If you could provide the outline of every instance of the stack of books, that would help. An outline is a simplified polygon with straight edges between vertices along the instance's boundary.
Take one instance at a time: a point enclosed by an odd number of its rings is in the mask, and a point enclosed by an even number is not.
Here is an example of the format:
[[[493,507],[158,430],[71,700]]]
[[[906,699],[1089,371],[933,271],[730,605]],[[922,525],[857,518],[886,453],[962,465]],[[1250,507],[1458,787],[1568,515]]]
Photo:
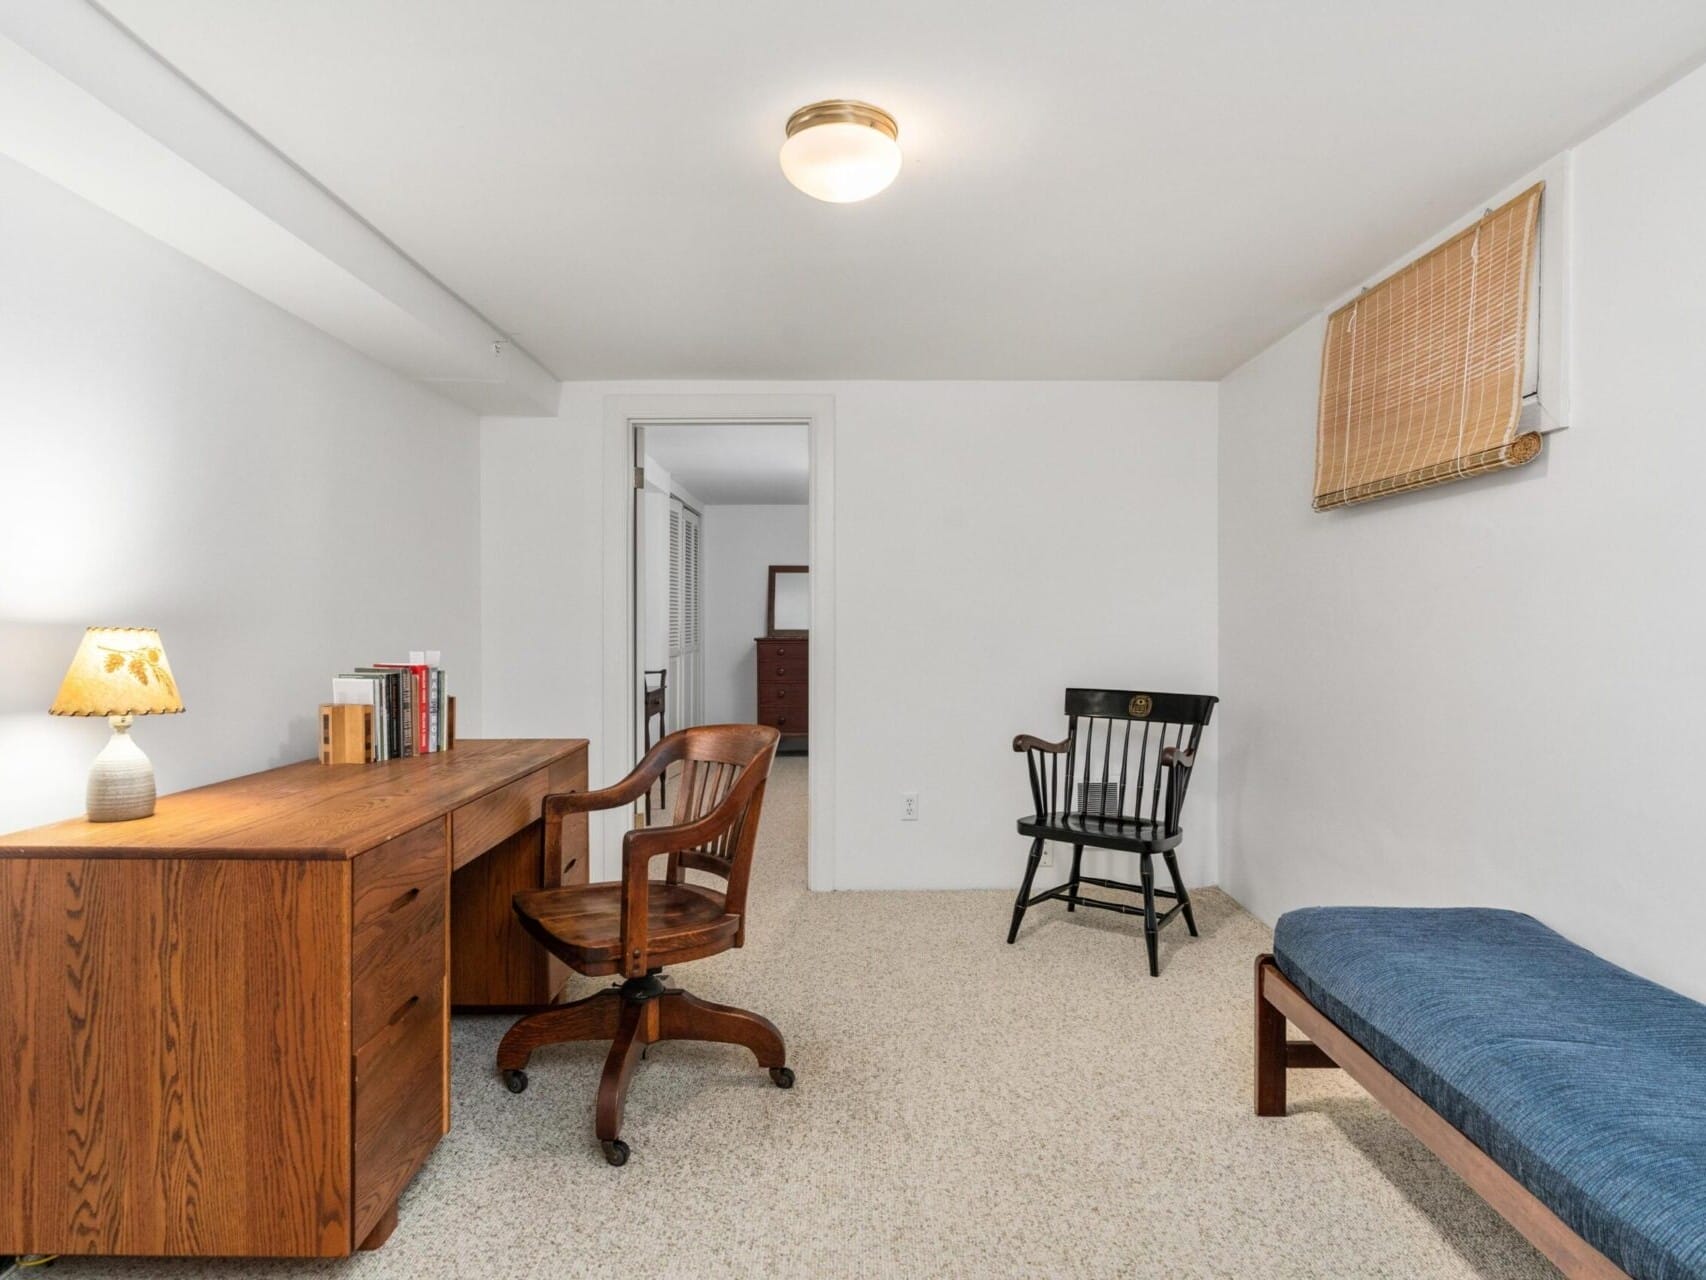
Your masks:
[[[372,739],[368,758],[377,761],[405,758],[445,750],[450,732],[445,676],[438,651],[410,651],[408,662],[376,663],[333,678],[332,705],[363,705],[372,707]]]

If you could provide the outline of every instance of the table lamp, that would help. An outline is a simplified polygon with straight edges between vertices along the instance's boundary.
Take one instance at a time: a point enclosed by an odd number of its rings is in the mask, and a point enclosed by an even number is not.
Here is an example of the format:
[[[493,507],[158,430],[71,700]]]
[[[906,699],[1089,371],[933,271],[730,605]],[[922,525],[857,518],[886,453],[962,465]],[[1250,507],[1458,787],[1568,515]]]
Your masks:
[[[156,795],[152,763],[128,735],[134,716],[182,712],[184,708],[157,631],[150,628],[88,627],[50,710],[55,715],[108,717],[114,733],[93,763],[87,782],[87,817],[94,822],[124,821],[153,815]]]

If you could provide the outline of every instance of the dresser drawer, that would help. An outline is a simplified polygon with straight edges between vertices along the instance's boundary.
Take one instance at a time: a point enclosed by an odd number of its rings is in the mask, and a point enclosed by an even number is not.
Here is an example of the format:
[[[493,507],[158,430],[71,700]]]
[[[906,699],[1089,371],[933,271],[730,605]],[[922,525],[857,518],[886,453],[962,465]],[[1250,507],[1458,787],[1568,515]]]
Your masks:
[[[448,871],[443,820],[423,826],[357,857],[352,873],[351,1008],[352,1045],[361,1046],[384,1028],[386,1019],[405,999],[436,982],[442,984],[446,970]]]
[[[773,663],[779,662],[797,664],[802,667],[807,663],[809,650],[806,640],[759,640],[758,645],[758,660],[762,663],[768,662]]]
[[[548,770],[541,769],[455,810],[451,818],[453,867],[459,868],[506,838],[542,817],[543,798],[549,791]]]
[[[808,668],[805,660],[777,660],[760,657],[757,675],[758,687],[762,690],[773,685],[786,683],[804,685],[808,680]]]
[[[803,734],[809,732],[809,717],[802,698],[800,705],[788,706],[780,706],[768,702],[759,704],[758,723],[778,728],[784,734]]]
[[[353,1240],[360,1243],[402,1191],[442,1135],[447,1039],[445,1033],[446,1010],[441,982],[408,997],[387,1015],[378,1034],[356,1051],[354,1065],[353,1177]]]
[[[437,914],[442,922],[447,875],[445,823],[441,820],[426,824],[358,856],[354,861],[351,885],[352,959],[358,972],[365,955],[388,949],[389,940],[404,932],[418,933],[422,916]]]
[[[384,1031],[389,1017],[410,997],[426,989],[442,989],[448,974],[445,915],[441,909],[435,913],[429,926],[397,937],[398,946],[373,955],[366,966],[352,965],[351,1013],[351,1043],[360,1047]]]

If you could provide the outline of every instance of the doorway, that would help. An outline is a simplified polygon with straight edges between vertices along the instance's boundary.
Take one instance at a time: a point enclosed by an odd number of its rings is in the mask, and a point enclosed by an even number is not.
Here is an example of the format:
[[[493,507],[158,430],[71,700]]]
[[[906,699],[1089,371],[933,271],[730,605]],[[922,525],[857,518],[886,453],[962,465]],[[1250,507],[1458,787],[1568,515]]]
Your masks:
[[[607,511],[606,598],[606,729],[602,753],[609,781],[621,776],[666,732],[705,723],[773,723],[783,732],[786,774],[807,794],[809,885],[816,890],[832,887],[830,758],[833,751],[833,566],[828,475],[833,456],[832,402],[826,397],[622,396],[606,400],[607,473],[612,497],[619,466],[623,502]],[[670,821],[668,798],[654,794],[649,819],[643,802],[633,815],[613,813],[595,839],[596,876],[616,875],[622,834],[634,823]],[[760,688],[760,654],[767,639],[798,654],[798,661],[769,666],[769,688]],[[689,401],[710,412],[681,412]],[[739,403],[760,412],[725,412]]]

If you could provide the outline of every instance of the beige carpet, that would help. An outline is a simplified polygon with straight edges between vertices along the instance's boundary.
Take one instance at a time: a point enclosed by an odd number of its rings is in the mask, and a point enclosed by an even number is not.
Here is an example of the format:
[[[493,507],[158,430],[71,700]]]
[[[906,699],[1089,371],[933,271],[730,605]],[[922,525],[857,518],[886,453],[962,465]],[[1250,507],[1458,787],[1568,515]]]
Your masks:
[[[1196,898],[1204,937],[1191,941],[1179,924],[1164,934],[1161,978],[1145,976],[1140,924],[1131,918],[1049,905],[1031,912],[1016,947],[1004,945],[1011,895],[991,892],[810,894],[804,884],[805,760],[780,760],[756,867],[748,947],[682,970],[681,982],[699,994],[765,1011],[785,1032],[798,1087],[780,1092],[740,1049],[658,1045],[635,1077],[624,1133],[635,1154],[625,1169],[607,1167],[591,1134],[591,1109],[603,1048],[575,1045],[539,1052],[524,1096],[508,1095],[491,1068],[505,1017],[456,1020],[453,1129],[403,1199],[400,1226],[384,1250],[340,1264],[62,1260],[52,1270],[64,1280],[101,1276],[931,1277],[935,1276],[1530,1277],[1556,1273],[1451,1173],[1336,1071],[1294,1074],[1292,1116],[1260,1121],[1250,1113],[1251,964],[1270,934],[1227,897],[1209,889]],[[1018,878],[1025,846],[1016,835],[1007,853]]]

